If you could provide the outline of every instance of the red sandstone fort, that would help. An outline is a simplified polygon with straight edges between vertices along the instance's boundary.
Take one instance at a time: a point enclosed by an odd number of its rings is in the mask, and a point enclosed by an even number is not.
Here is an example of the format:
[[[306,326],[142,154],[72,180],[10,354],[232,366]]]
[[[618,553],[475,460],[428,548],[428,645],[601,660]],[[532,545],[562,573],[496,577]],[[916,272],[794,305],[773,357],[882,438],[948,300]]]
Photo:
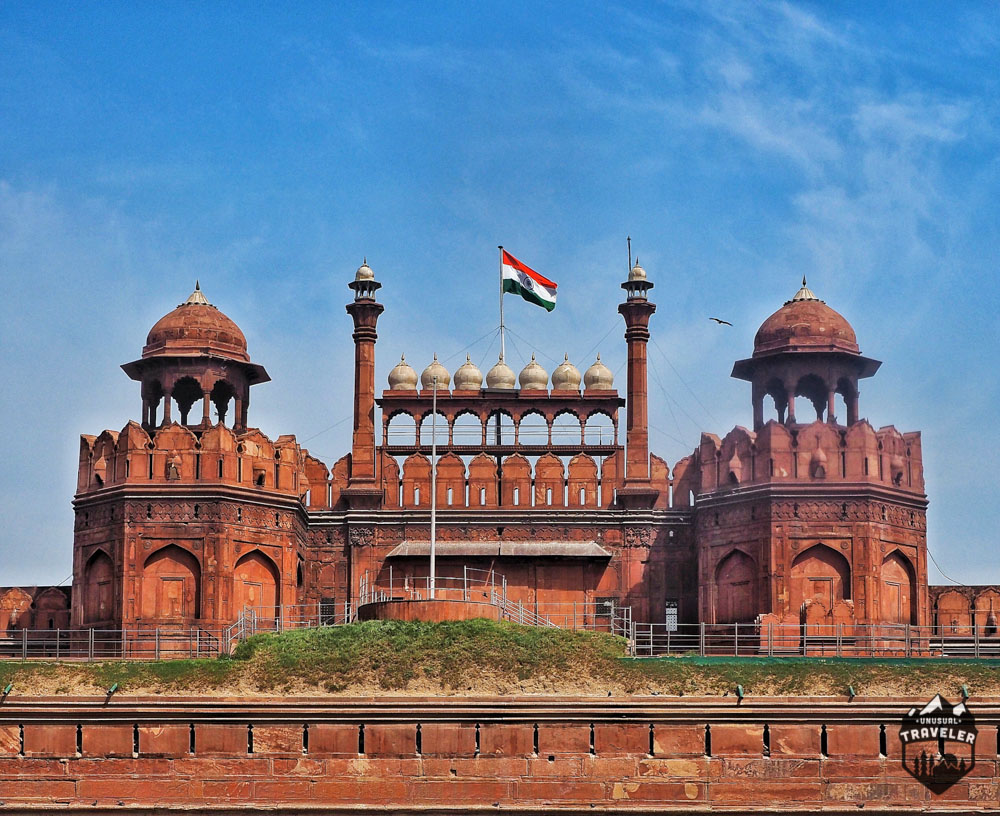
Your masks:
[[[995,625],[996,590],[928,587],[924,486],[920,433],[873,427],[860,413],[859,382],[874,375],[881,363],[862,354],[852,326],[805,285],[760,325],[751,355],[735,363],[732,376],[750,382],[752,428],[736,427],[722,438],[706,432],[692,454],[671,465],[648,450],[646,347],[656,306],[649,298],[653,284],[637,263],[622,285],[628,374],[621,395],[599,357],[582,374],[568,358],[549,375],[534,359],[517,375],[501,358],[485,375],[469,360],[451,375],[436,359],[420,376],[402,359],[379,395],[374,381],[380,284],[366,263],[351,282],[355,353],[352,450],[331,465],[317,460],[289,434],[272,439],[249,423],[251,387],[269,382],[264,366],[251,361],[243,331],[198,290],[151,328],[139,358],[121,367],[140,386],[141,416],[120,430],[82,436],[75,510],[72,592],[57,588],[12,588],[0,597],[0,628],[216,628],[232,623],[248,607],[279,618],[302,604],[350,613],[376,588],[416,587],[426,577],[430,543],[432,403],[437,401],[436,554],[441,584],[475,575],[503,576],[505,600],[541,618],[573,604],[575,609],[630,608],[634,621],[691,623],[936,624],[957,633]]]

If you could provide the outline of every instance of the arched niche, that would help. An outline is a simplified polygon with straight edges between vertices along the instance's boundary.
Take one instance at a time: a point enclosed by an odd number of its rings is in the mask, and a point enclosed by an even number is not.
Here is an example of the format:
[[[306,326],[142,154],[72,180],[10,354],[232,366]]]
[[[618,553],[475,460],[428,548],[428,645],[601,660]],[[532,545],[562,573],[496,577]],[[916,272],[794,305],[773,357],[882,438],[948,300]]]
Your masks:
[[[34,628],[45,630],[65,629],[69,627],[70,619],[70,613],[68,599],[64,592],[57,588],[50,587],[39,594],[35,599],[34,605],[35,613]]]
[[[237,615],[242,611],[253,610],[258,618],[271,619],[277,617],[277,608],[280,604],[280,574],[276,565],[269,557],[259,550],[253,550],[240,557],[234,568],[233,612]]]
[[[851,571],[848,561],[842,554],[823,544],[817,544],[799,554],[792,562],[789,584],[789,612],[798,613],[806,601],[811,600],[821,603],[826,610],[832,610],[836,602],[850,599]]]
[[[942,635],[971,635],[972,617],[970,599],[956,590],[948,590],[938,596],[935,606],[935,620],[938,633]]]
[[[880,604],[882,621],[886,623],[917,624],[916,615],[917,606],[915,573],[910,562],[896,549],[887,555],[883,561],[881,572],[881,593]]]
[[[91,623],[111,620],[114,616],[112,607],[113,601],[113,579],[114,571],[112,559],[102,550],[97,550],[87,562],[84,569],[83,591],[83,623]]]
[[[758,592],[756,563],[747,553],[737,549],[728,554],[719,564],[715,572],[716,598],[715,623],[736,623],[753,621],[758,615]]]
[[[200,585],[201,571],[199,562],[195,556],[174,544],[170,544],[151,554],[144,564],[142,575],[141,609],[143,619],[162,621],[200,618]]]

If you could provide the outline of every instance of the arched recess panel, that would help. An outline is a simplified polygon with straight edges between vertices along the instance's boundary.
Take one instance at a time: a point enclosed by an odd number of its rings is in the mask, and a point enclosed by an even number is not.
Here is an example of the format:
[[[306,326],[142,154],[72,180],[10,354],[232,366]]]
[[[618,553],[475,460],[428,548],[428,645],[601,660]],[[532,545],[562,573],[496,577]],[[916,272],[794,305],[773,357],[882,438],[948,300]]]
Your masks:
[[[758,615],[758,594],[756,565],[750,556],[739,550],[735,550],[721,561],[716,571],[716,612],[715,619],[717,623],[732,623],[753,621]]]
[[[110,620],[114,617],[112,608],[113,598],[113,564],[111,559],[104,551],[98,550],[89,560],[84,570],[83,603],[83,617],[84,623],[90,623]]]
[[[271,618],[276,616],[276,608],[280,603],[280,577],[277,567],[271,559],[258,550],[254,550],[245,554],[238,560],[234,569],[234,600],[233,611],[237,616],[243,609],[253,608],[259,617]]]
[[[937,632],[942,635],[968,635],[972,633],[972,617],[970,599],[957,591],[951,590],[943,593],[938,597],[936,605],[936,618]]]
[[[916,582],[914,572],[908,560],[897,551],[893,551],[883,560],[881,574],[881,618],[884,623],[916,623]]]
[[[175,545],[171,544],[152,554],[146,561],[143,569],[141,609],[143,618],[156,620],[195,618],[200,617],[200,586],[201,570],[197,559],[190,553]]]
[[[810,600],[819,601],[829,613],[837,601],[850,599],[851,574],[850,566],[846,558],[831,548],[822,544],[817,544],[797,556],[792,563],[790,578],[790,601],[789,612],[799,612],[804,602]]]

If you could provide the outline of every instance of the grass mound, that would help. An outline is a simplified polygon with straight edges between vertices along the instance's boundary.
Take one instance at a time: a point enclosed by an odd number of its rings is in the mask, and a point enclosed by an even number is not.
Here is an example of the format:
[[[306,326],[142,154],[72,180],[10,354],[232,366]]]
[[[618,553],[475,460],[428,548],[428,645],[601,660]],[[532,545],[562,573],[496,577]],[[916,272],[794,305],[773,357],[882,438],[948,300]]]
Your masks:
[[[254,636],[239,645],[233,658],[248,661],[256,684],[279,687],[290,679],[336,692],[355,686],[373,686],[387,690],[402,690],[412,685],[440,687],[444,689],[469,690],[481,688],[484,678],[506,685],[532,680],[556,685],[577,679],[613,675],[627,651],[625,640],[605,634],[528,627],[510,623],[481,619],[438,623],[389,621],[370,621],[339,627]]]
[[[440,623],[373,621],[344,626],[257,635],[240,644],[232,658],[154,662],[54,663],[0,662],[0,688],[13,681],[14,695],[101,694],[116,682],[122,694],[178,694],[258,697],[278,694],[370,696],[388,693],[419,695],[487,695],[548,694],[614,696],[634,694],[697,695],[731,695],[738,683],[752,696],[843,695],[851,685],[860,696],[926,696],[932,692],[955,696],[964,683],[978,696],[1000,696],[1000,661],[925,659],[715,658],[693,656],[631,660],[624,639],[605,634],[530,627],[482,619]]]

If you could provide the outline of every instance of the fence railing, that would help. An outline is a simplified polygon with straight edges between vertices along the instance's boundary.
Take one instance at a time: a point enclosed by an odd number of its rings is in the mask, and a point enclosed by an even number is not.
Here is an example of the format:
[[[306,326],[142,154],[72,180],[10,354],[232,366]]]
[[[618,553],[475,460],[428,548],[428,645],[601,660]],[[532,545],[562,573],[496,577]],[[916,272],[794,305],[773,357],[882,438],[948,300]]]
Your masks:
[[[495,595],[507,599],[507,585],[505,576],[492,570],[463,567],[462,575],[437,575],[434,579],[434,598],[444,600],[478,601],[491,604]],[[366,571],[361,577],[358,605],[396,600],[426,600],[432,598],[430,575],[413,575],[408,572],[395,572],[391,566],[376,576]]]
[[[0,637],[0,660],[15,660],[42,659],[88,661],[118,659],[152,660],[214,657],[230,652],[233,641],[226,629],[209,629],[198,627],[143,627],[119,629],[54,629],[36,630],[22,629],[10,631]]]
[[[849,623],[786,625],[748,623],[728,624],[682,624],[670,626],[663,624],[637,623],[633,626],[635,655],[640,656],[694,654],[705,656],[762,656],[903,657],[1000,657],[1000,638],[992,628],[971,627],[968,633],[943,632],[938,627],[903,624],[853,624]]]
[[[627,638],[631,653],[639,657],[693,654],[705,656],[749,657],[754,656],[1000,658],[1000,636],[993,627],[972,626],[963,632],[901,624],[812,624],[795,626],[751,623],[729,624],[655,624],[634,622],[631,608],[610,603],[526,603],[512,599],[502,591],[502,581],[497,589],[488,589],[485,601],[495,609],[497,618],[531,626],[606,632]],[[230,654],[241,640],[260,632],[343,625],[355,620],[355,608],[350,604],[311,603],[303,605],[246,609],[232,625],[218,628],[170,626],[117,629],[13,630],[0,636],[0,660],[157,660],[202,658]],[[475,597],[475,590],[470,587],[468,597]]]

